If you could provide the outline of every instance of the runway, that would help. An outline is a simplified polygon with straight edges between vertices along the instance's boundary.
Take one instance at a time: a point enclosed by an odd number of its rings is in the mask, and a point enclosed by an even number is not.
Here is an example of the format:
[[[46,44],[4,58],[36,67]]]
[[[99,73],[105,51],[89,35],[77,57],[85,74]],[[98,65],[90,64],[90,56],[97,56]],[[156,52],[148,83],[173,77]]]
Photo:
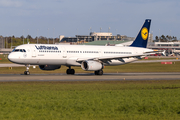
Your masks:
[[[30,81],[72,81],[70,82],[75,81],[110,81],[117,80],[115,81],[136,80],[180,80],[180,73],[168,72],[169,73],[104,73],[104,75],[100,76],[95,75],[90,73],[91,74],[87,74],[81,73],[73,75],[59,74],[33,74],[29,75],[17,74],[0,74],[0,82],[7,82]]]

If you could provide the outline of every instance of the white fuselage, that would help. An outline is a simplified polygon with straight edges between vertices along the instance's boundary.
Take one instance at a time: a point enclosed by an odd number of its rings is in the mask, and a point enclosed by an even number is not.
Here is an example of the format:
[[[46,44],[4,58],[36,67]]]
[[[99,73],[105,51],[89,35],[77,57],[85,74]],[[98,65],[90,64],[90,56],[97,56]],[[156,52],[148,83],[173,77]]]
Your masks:
[[[86,60],[94,58],[108,57],[121,56],[130,56],[134,54],[142,54],[142,56],[145,51],[151,51],[151,49],[133,47],[129,47],[109,46],[98,46],[78,45],[64,45],[44,44],[24,44],[26,45],[21,45],[15,48],[15,50],[20,50],[18,51],[14,51],[9,54],[8,59],[13,62],[15,63],[29,65],[59,65],[76,66],[80,66],[81,64],[77,61],[80,59],[84,59]],[[133,58],[113,59],[105,63],[105,65],[119,65],[135,61],[138,58]],[[21,51],[24,50],[26,51]]]

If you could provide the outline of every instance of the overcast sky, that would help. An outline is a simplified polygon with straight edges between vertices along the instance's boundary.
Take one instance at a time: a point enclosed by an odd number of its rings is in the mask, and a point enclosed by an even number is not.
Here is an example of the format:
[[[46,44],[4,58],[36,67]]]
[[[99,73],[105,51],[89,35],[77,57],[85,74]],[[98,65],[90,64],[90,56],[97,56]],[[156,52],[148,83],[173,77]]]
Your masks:
[[[145,19],[152,19],[151,27],[149,32],[153,32],[153,36],[165,35],[170,35],[175,36],[180,39],[180,0],[0,0],[0,35],[5,36],[11,36],[13,35],[17,37],[24,35],[25,37],[29,34],[33,37],[39,36],[52,37],[59,37],[59,35],[63,35],[67,37],[73,37],[78,34],[81,35],[89,35],[91,27],[92,32],[100,32],[100,27],[102,32],[108,32],[108,28],[110,27],[110,31],[115,35],[117,34],[130,36],[135,38]]]

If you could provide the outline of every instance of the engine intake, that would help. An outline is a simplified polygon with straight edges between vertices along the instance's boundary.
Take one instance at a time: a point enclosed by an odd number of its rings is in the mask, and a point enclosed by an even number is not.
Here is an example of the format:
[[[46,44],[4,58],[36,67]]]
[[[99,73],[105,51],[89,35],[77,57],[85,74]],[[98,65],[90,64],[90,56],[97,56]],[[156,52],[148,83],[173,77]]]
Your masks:
[[[83,61],[81,65],[81,67],[83,70],[90,71],[95,71],[103,69],[103,67],[102,63],[96,61],[90,60],[86,61]]]
[[[42,70],[54,70],[62,68],[61,67],[61,65],[39,65],[39,68]]]

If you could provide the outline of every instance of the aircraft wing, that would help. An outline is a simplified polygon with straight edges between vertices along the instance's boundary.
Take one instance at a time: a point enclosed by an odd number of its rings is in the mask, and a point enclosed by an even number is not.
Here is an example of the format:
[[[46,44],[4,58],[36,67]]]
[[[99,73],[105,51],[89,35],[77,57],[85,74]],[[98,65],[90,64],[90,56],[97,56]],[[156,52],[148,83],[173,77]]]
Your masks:
[[[81,63],[83,61],[89,60],[102,61],[107,62],[105,61],[113,60],[114,59],[123,60],[123,58],[129,58],[133,57],[136,58],[141,59],[146,56],[152,54],[160,53],[164,55],[164,52],[166,51],[163,51],[159,50],[155,51],[151,50],[153,51],[144,52],[143,54],[138,54],[124,55],[109,56],[96,57],[88,58],[78,58],[76,61]]]
[[[115,59],[119,59],[120,60],[124,58],[129,58],[134,57],[140,59],[141,59],[141,56],[145,56],[147,55],[137,54],[134,54],[130,55],[124,55],[110,56],[104,56],[100,57],[86,58],[79,58],[78,57],[77,62],[80,62],[88,60],[92,60],[99,61],[97,60],[103,61],[107,61]]]

